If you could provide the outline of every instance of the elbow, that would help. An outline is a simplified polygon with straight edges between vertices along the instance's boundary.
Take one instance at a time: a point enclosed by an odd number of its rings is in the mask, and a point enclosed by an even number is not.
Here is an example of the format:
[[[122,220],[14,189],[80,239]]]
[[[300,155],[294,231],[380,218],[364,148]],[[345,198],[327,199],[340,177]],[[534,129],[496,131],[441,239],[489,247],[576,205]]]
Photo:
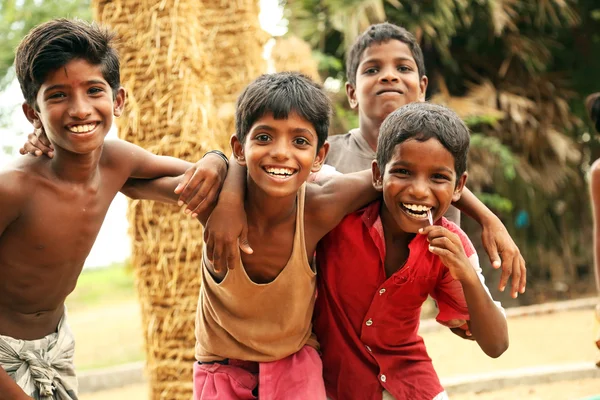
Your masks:
[[[489,348],[484,349],[484,351],[489,357],[493,358],[497,358],[499,357],[508,349],[509,345],[509,340],[507,335],[503,338],[498,340],[490,346],[487,347]]]

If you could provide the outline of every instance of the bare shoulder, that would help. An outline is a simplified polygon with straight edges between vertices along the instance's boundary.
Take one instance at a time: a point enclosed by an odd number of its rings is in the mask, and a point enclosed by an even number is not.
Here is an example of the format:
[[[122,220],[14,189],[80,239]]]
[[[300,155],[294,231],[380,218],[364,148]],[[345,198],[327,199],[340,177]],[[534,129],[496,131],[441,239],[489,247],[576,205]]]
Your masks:
[[[144,150],[140,147],[126,141],[118,139],[111,139],[109,140],[105,140],[103,150],[103,161],[108,162],[127,162],[127,157],[134,157],[139,152]]]
[[[305,215],[318,220],[322,215],[322,214],[327,212],[328,208],[332,205],[327,203],[327,196],[324,195],[325,193],[323,186],[312,182],[306,183],[305,204],[305,209],[304,211]]]
[[[34,194],[37,186],[36,182],[40,179],[45,179],[43,172],[43,164],[33,157],[26,157],[27,159],[20,159],[4,168],[0,170],[0,220],[4,221],[9,220],[17,214],[20,210]]]

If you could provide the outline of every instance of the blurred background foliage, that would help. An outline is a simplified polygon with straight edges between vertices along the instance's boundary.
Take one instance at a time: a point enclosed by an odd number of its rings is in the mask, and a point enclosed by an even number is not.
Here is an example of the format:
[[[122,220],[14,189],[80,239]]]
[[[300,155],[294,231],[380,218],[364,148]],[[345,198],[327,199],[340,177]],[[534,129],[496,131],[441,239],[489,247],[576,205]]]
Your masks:
[[[584,97],[600,88],[600,2],[592,0],[289,0],[284,2],[289,31],[310,43],[319,62],[321,76],[345,80],[343,64],[346,48],[372,23],[387,21],[403,26],[416,35],[423,49],[427,74],[430,79],[427,99],[450,106],[462,116],[474,132],[470,158],[468,186],[499,215],[520,247],[528,265],[528,294],[519,299],[522,303],[541,302],[548,297],[563,298],[580,295],[593,288],[592,251],[592,225],[585,177],[591,161],[600,155],[598,143],[583,107]],[[337,134],[356,126],[356,118],[349,118],[345,94],[335,95],[337,114],[334,126]],[[478,236],[477,227],[464,217],[463,226],[473,239]]]
[[[356,114],[348,108],[344,87],[344,51],[363,30],[373,23],[388,21],[405,27],[416,35],[424,51],[427,74],[430,80],[427,97],[432,101],[448,105],[463,117],[473,131],[468,184],[478,197],[499,215],[520,247],[528,265],[528,292],[518,300],[523,304],[543,301],[549,298],[566,298],[578,296],[593,288],[592,253],[592,225],[586,183],[586,174],[592,161],[600,156],[600,146],[582,105],[585,96],[600,89],[600,2],[595,0],[280,0],[288,26],[288,33],[308,42],[319,65],[319,73],[324,84],[335,80],[339,89],[332,91],[336,112],[332,133],[343,133],[358,125]],[[91,19],[89,0],[0,0],[0,90],[15,77],[11,69],[15,47],[27,31],[38,23],[57,16]],[[465,217],[462,224],[472,238],[478,237],[477,226]]]

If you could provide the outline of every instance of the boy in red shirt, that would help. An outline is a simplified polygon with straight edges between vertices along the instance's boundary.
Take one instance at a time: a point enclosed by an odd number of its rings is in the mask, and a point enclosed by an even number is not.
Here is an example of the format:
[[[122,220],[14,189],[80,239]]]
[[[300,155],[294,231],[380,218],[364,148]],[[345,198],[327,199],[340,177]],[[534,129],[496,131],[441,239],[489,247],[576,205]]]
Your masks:
[[[378,201],[348,216],[318,244],[317,259],[319,268],[318,295],[315,306],[314,329],[321,345],[325,383],[328,395],[332,400],[435,399],[447,398],[427,353],[422,339],[417,335],[421,306],[429,294],[436,299],[439,307],[438,321],[451,327],[458,327],[466,321],[473,336],[485,353],[492,357],[499,357],[508,347],[507,325],[502,310],[493,301],[481,277],[476,253],[468,238],[458,226],[442,217],[452,202],[458,200],[466,182],[466,163],[469,144],[469,130],[456,114],[446,108],[426,103],[411,103],[391,113],[381,127],[378,142],[377,160],[373,162],[373,186],[383,193],[383,201]],[[434,226],[428,223],[428,212],[433,216]]]

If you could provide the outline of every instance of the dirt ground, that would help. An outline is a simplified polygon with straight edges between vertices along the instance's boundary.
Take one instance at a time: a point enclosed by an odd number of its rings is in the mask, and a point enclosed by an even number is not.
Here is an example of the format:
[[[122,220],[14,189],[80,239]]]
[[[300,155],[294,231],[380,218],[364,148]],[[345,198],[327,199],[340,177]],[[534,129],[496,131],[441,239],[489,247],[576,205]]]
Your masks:
[[[526,367],[563,364],[595,361],[600,354],[592,345],[593,317],[590,309],[544,315],[509,319],[510,347],[499,359],[492,359],[484,355],[474,342],[466,341],[445,330],[423,334],[430,355],[441,378],[460,376]],[[517,399],[570,400],[582,398],[600,393],[600,381],[592,379],[584,379],[576,381],[556,382],[548,384],[529,386],[519,386],[495,392],[460,394],[451,395],[453,400],[494,400]],[[148,400],[148,388],[142,384],[108,391],[81,395],[80,400]]]

